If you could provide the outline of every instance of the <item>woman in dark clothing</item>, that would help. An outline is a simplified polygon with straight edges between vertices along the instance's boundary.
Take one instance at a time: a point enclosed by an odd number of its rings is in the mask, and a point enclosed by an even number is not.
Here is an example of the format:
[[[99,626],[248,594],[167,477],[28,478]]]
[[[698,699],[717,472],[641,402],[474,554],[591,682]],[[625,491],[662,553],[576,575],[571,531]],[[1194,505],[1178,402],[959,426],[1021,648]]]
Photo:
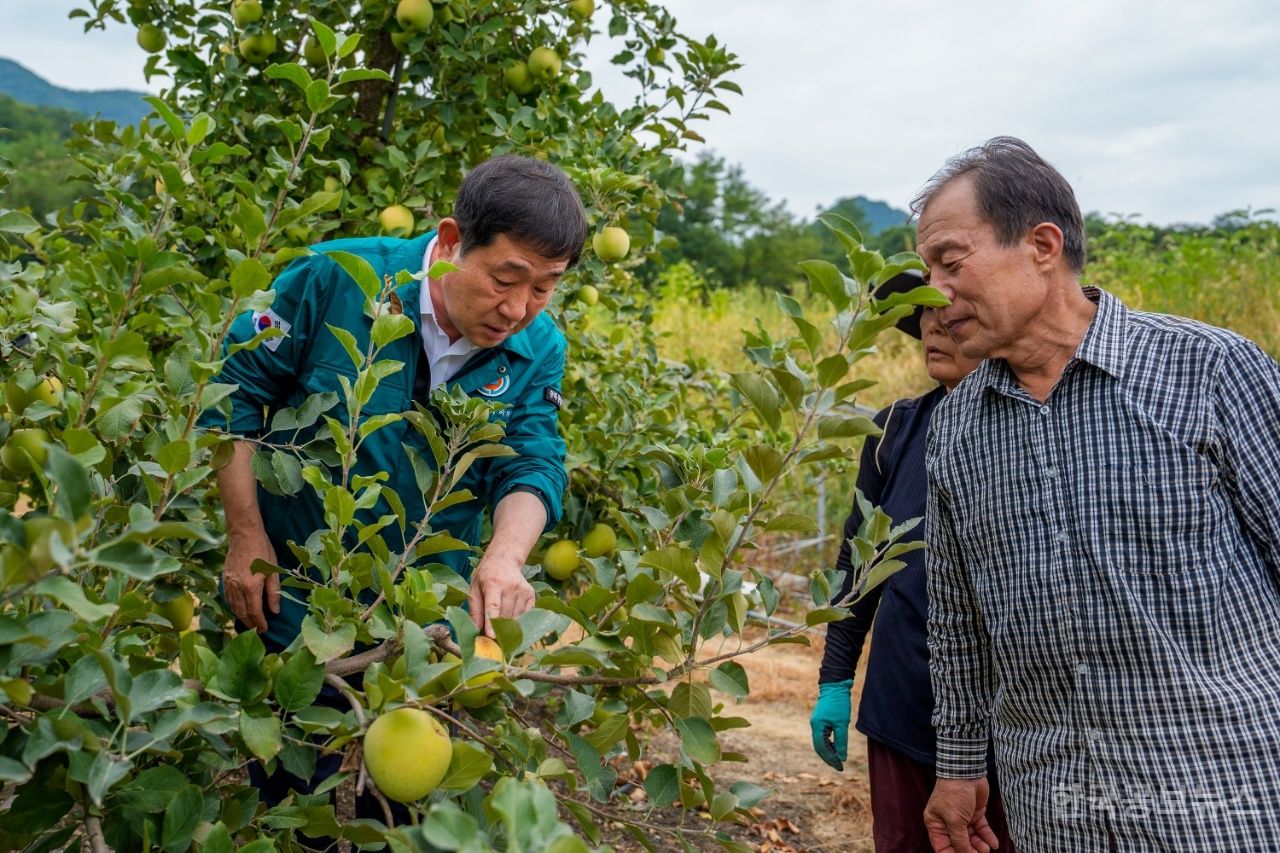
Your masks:
[[[922,817],[934,784],[935,736],[931,723],[933,704],[926,639],[928,606],[923,549],[901,555],[907,565],[850,607],[849,618],[829,624],[819,680],[819,698],[811,718],[814,751],[831,766],[842,771],[847,749],[853,679],[867,634],[874,627],[857,727],[867,737],[873,831],[877,852],[932,851]],[[925,441],[932,412],[947,393],[980,363],[961,356],[931,308],[900,321],[899,328],[922,340],[926,368],[939,387],[918,398],[898,401],[874,417],[884,434],[864,443],[856,486],[873,506],[880,506],[896,523],[924,516],[926,498]],[[864,521],[856,500],[846,524],[836,567],[846,572],[841,598],[849,595],[853,582],[849,542]],[[1012,849],[1002,807],[993,784],[986,814],[1004,852]],[[921,284],[919,279],[886,284],[891,291]],[[907,535],[923,539],[923,523]]]

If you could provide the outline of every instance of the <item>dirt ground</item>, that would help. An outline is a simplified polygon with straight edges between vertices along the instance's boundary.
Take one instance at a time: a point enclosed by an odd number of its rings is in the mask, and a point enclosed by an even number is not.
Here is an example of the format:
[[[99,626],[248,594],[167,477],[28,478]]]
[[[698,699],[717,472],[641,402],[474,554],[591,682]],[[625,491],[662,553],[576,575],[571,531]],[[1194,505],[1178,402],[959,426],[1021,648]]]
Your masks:
[[[817,691],[817,674],[822,652],[820,632],[811,647],[787,644],[768,647],[739,660],[748,671],[752,694],[734,709],[736,714],[751,721],[750,728],[731,730],[720,735],[723,750],[744,753],[750,759],[746,765],[726,765],[719,776],[745,779],[777,791],[760,805],[766,813],[760,820],[766,833],[757,846],[763,851],[872,851],[865,741],[856,731],[851,729],[848,760],[843,773],[837,773],[813,753],[808,719]],[[852,705],[856,710],[861,690],[855,689]]]
[[[872,850],[865,744],[865,739],[853,729],[850,734],[849,759],[842,774],[826,766],[812,751],[808,719],[816,694],[817,672],[822,653],[822,633],[815,630],[810,647],[790,644],[771,646],[737,659],[747,670],[750,682],[750,697],[741,703],[726,695],[713,693],[715,699],[726,703],[725,713],[749,719],[750,727],[725,731],[718,735],[722,750],[747,755],[747,763],[723,762],[712,772],[718,784],[744,780],[775,791],[758,805],[756,823],[728,829],[731,836],[752,845],[760,853],[827,853]],[[652,763],[675,758],[677,741],[670,733],[661,733],[650,745],[648,757]],[[682,815],[675,808],[652,819],[667,825],[678,823]],[[611,838],[618,851],[639,851],[641,847],[623,838]],[[657,850],[680,849],[674,840],[650,837]],[[684,816],[686,825],[692,820],[709,822],[709,816],[702,812]],[[855,687],[853,704],[855,715],[861,692]],[[712,842],[703,849],[721,849]]]

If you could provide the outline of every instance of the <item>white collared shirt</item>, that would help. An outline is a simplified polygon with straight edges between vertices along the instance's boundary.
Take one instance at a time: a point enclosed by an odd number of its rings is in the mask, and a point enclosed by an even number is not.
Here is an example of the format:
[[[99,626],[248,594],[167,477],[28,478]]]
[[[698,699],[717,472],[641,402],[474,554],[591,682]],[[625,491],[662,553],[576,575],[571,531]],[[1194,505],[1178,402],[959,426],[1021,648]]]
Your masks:
[[[463,366],[472,354],[482,348],[471,342],[464,334],[452,343],[436,320],[429,279],[425,277],[422,281],[420,304],[421,328],[424,350],[429,365],[432,391],[452,378]],[[427,247],[423,261],[424,272],[429,270],[431,263],[430,259],[438,238],[433,238]]]

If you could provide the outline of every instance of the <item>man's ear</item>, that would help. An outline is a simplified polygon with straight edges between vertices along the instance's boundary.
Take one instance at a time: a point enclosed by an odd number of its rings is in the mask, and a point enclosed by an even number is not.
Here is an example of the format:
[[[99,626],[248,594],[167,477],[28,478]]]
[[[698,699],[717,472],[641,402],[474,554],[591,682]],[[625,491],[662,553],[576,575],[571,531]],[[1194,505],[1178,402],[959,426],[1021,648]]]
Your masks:
[[[449,258],[454,258],[460,251],[461,235],[458,223],[453,218],[444,218],[439,223],[437,230],[437,241],[443,255]]]
[[[1043,271],[1056,267],[1062,258],[1064,239],[1061,229],[1056,225],[1050,222],[1042,222],[1031,229],[1028,241],[1031,248],[1036,266]]]

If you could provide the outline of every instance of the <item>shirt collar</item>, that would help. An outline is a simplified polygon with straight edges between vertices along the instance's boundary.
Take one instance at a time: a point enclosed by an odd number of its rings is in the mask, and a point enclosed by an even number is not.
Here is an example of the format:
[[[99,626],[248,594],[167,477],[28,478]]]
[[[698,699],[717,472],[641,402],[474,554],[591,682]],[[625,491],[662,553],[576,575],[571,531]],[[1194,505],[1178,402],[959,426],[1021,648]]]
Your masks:
[[[1105,371],[1118,379],[1123,379],[1126,362],[1126,334],[1128,310],[1120,300],[1097,287],[1084,287],[1085,296],[1098,304],[1098,310],[1076,352],[1075,359],[1088,363]]]
[[[1012,394],[1017,387],[1016,381],[1006,361],[1002,359],[985,359],[973,373],[972,381],[977,385],[1008,395]]]
[[[448,335],[441,327],[435,315],[435,306],[431,296],[429,279],[423,277],[420,295],[420,314],[423,334],[432,336],[437,342],[430,345],[424,336],[424,345],[428,347],[429,357],[468,354],[481,348],[464,336],[460,337],[455,341],[449,341]],[[434,237],[429,242],[423,256],[423,272],[429,270],[432,251],[438,239]]]
[[[1119,299],[1095,286],[1088,286],[1081,288],[1087,298],[1098,305],[1098,309],[1072,360],[1086,362],[1119,378],[1123,378],[1126,357],[1125,344],[1125,332],[1128,310]],[[1013,394],[1019,387],[1013,372],[1004,359],[987,359],[975,372],[975,383],[1007,395]]]
[[[432,236],[425,250],[422,261],[422,269],[424,276],[421,282],[419,315],[432,317],[434,323],[434,304],[431,298],[429,279],[425,274],[429,269],[431,255],[437,243],[438,237]]]

